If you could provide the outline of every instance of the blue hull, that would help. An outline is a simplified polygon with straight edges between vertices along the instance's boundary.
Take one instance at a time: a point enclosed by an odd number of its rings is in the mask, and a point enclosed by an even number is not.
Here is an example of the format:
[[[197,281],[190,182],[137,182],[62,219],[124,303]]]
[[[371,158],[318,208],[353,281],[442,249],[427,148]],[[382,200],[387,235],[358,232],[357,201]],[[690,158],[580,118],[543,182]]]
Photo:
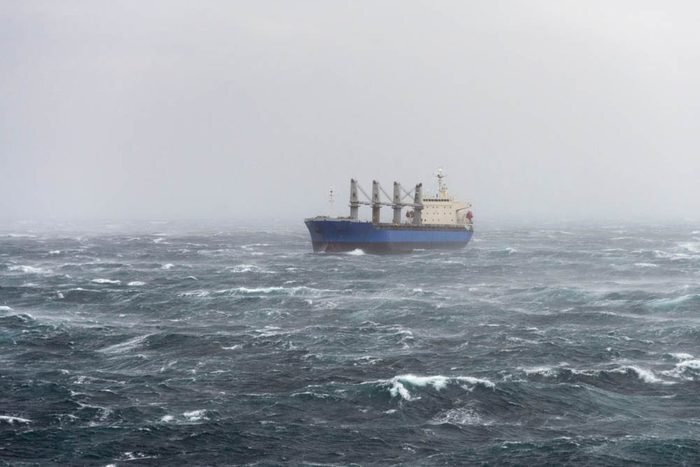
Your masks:
[[[473,231],[464,227],[454,226],[422,226],[383,224],[374,224],[367,222],[339,219],[316,218],[304,220],[310,233],[314,251],[329,252],[340,252],[361,249],[366,252],[375,253],[409,252],[416,249],[456,249],[465,247],[473,235]]]

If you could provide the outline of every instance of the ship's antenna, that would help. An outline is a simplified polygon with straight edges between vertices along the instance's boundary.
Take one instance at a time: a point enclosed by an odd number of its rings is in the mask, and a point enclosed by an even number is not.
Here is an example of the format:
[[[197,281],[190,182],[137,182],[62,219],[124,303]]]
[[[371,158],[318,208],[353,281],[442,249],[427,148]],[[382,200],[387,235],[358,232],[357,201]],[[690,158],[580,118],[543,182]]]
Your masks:
[[[330,187],[329,192],[329,199],[328,197],[329,205],[329,213],[330,217],[335,217],[335,211],[334,207],[335,199],[334,191],[333,187]]]
[[[445,181],[446,175],[443,174],[443,169],[439,168],[436,175],[438,179],[438,197],[442,198],[446,198],[447,196],[447,185]]]

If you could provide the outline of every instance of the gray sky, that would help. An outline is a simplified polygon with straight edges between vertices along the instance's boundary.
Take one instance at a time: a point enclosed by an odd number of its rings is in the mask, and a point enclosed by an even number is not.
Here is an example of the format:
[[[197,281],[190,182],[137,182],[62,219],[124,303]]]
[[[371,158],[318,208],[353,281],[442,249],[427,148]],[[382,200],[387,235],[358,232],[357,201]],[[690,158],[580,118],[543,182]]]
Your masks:
[[[697,1],[325,1],[27,1],[0,0],[0,219],[200,218],[297,220],[327,211],[327,190],[333,185],[338,193],[337,212],[345,215],[349,177],[357,177],[367,188],[375,177],[388,187],[395,178],[408,186],[420,180],[433,187],[432,175],[439,166],[447,172],[451,193],[473,202],[477,220],[696,219],[700,216],[700,5]]]

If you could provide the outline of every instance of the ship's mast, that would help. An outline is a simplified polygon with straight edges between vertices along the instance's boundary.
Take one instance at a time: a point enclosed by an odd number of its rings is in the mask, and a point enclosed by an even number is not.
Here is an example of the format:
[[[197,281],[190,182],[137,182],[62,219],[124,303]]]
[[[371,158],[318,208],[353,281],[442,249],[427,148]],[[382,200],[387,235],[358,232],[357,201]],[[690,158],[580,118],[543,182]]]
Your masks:
[[[333,187],[330,187],[329,192],[329,196],[328,200],[329,204],[329,216],[334,218],[335,214],[335,210],[334,206],[335,202],[335,196]]]
[[[436,176],[437,176],[438,180],[438,197],[441,198],[446,198],[448,197],[447,192],[447,185],[445,181],[446,175],[444,175],[442,169],[438,169]]]

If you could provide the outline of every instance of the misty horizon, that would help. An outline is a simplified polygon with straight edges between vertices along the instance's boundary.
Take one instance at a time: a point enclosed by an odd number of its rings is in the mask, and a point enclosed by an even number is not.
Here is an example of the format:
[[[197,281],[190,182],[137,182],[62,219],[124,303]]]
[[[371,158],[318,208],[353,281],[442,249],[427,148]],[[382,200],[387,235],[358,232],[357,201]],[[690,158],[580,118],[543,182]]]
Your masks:
[[[696,222],[700,215],[698,135],[691,123],[697,121],[700,36],[694,22],[700,7],[692,2],[440,2],[325,3],[215,2],[195,6],[187,2],[48,2],[7,2],[0,9],[0,38],[4,52],[0,57],[0,221],[89,222],[168,220],[300,225],[304,218],[328,213],[328,189],[335,188],[335,215],[347,215],[349,180],[356,177],[366,189],[375,178],[388,188],[395,179],[408,188],[421,181],[431,191],[436,169],[444,169],[452,196],[472,203],[477,225],[607,222]]]

